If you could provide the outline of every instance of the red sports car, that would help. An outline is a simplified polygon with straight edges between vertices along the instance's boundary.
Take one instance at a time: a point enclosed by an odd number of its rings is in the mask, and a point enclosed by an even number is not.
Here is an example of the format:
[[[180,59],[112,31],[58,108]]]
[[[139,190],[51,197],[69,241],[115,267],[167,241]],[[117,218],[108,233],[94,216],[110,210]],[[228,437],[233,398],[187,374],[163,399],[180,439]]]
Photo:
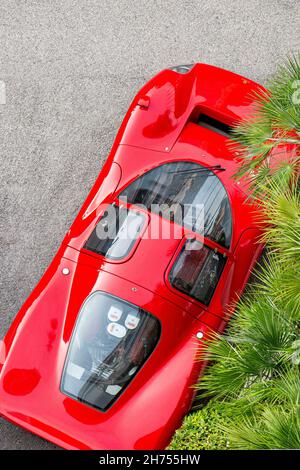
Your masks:
[[[259,85],[238,75],[209,65],[196,64],[164,70],[148,82],[134,99],[119,131],[111,152],[95,184],[48,269],[19,312],[1,345],[0,358],[0,412],[3,417],[67,449],[164,449],[190,407],[194,396],[193,387],[204,367],[197,357],[210,331],[222,332],[228,320],[228,308],[242,292],[252,269],[263,248],[257,241],[259,231],[254,207],[247,201],[247,184],[233,180],[237,167],[235,155],[228,144],[232,125],[253,112],[252,92],[260,90]]]

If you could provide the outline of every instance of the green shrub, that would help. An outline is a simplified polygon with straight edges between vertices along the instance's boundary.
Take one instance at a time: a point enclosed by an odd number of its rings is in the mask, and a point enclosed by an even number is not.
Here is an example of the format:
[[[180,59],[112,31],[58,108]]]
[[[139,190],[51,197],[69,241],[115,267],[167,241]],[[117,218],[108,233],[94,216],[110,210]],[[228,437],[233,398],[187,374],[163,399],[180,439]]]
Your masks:
[[[225,427],[229,422],[229,418],[226,413],[226,407],[218,403],[211,401],[208,405],[197,411],[193,412],[185,418],[182,427],[177,430],[169,447],[172,450],[196,450],[209,449],[207,450],[225,449],[229,448],[228,436]]]

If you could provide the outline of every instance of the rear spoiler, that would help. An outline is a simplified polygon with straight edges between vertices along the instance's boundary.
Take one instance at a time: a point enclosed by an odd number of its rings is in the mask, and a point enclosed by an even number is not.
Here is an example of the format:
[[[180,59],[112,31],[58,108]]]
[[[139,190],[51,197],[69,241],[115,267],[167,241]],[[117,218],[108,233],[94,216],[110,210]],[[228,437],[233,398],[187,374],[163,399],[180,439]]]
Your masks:
[[[182,74],[172,70],[164,70],[149,81],[135,97],[123,122],[117,137],[117,144],[130,145],[165,152],[170,151],[188,121],[197,122],[202,115],[214,122],[215,127],[222,127],[230,132],[230,127],[246,117],[250,117],[253,112],[254,94],[265,90],[262,86],[237,74],[207,64],[195,64],[188,73]]]

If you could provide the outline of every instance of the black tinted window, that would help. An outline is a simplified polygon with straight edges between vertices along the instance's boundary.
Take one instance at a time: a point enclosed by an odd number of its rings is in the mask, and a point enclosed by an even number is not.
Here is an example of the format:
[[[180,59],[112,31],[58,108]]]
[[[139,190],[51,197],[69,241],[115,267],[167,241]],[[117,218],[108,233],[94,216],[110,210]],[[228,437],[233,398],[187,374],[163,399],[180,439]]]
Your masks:
[[[172,286],[208,306],[214,292],[224,267],[226,259],[222,254],[204,245],[202,245],[197,241],[187,241],[175,262],[170,275],[170,281]]]
[[[130,252],[136,240],[139,236],[145,221],[145,217],[140,213],[128,209],[124,207],[120,207],[115,205],[110,205],[104,213],[90,236],[83,247],[88,250],[104,256],[109,259],[116,260],[126,257]]]
[[[157,344],[160,334],[160,323],[155,317],[138,307],[113,296],[100,292],[94,292],[85,302],[80,312],[70,345],[64,369],[61,387],[62,392],[73,397],[79,401],[86,403],[93,407],[104,410],[112,404],[138,372]]]
[[[182,220],[187,227],[199,233],[225,247],[229,249],[231,237],[231,214],[228,197],[223,185],[217,176],[211,171],[195,163],[183,162],[176,162],[162,165],[146,173],[137,179],[124,190],[120,195],[121,198],[126,197],[128,202],[134,204],[141,204],[151,211],[153,205],[159,205],[178,206],[178,210],[175,214],[174,221]],[[189,205],[193,208],[203,204],[203,211],[200,215],[202,220],[204,220],[204,225],[199,223],[199,213],[196,212],[196,217],[191,217],[191,211],[182,219],[182,212],[179,214],[184,205]]]

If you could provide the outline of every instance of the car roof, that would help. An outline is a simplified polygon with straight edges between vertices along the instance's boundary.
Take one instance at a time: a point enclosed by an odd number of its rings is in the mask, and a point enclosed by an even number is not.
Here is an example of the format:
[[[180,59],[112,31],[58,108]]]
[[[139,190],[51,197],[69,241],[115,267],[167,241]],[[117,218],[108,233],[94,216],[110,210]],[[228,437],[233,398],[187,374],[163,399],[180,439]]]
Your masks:
[[[65,239],[64,243],[77,250],[81,250],[85,242],[94,229],[101,215],[101,203],[109,204],[116,200],[121,192],[135,179],[150,170],[164,164],[177,161],[195,162],[206,167],[221,165],[225,171],[213,171],[222,183],[228,195],[232,214],[232,237],[230,250],[232,254],[242,233],[248,228],[257,225],[254,214],[254,208],[250,203],[246,203],[247,189],[245,182],[236,182],[233,178],[239,166],[234,151],[230,144],[230,138],[199,122],[199,115],[204,115],[222,125],[230,126],[243,117],[250,114],[253,107],[253,98],[250,93],[259,89],[259,85],[238,75],[204,64],[196,64],[189,73],[182,75],[167,69],[148,82],[136,96],[126,115],[104,169]],[[142,239],[130,257],[123,262],[115,263],[99,259],[99,268],[126,279],[153,291],[172,298],[173,293],[166,291],[165,273],[180,243],[180,240],[146,240]],[[154,221],[151,214],[150,224]],[[187,308],[190,303],[185,299]]]

